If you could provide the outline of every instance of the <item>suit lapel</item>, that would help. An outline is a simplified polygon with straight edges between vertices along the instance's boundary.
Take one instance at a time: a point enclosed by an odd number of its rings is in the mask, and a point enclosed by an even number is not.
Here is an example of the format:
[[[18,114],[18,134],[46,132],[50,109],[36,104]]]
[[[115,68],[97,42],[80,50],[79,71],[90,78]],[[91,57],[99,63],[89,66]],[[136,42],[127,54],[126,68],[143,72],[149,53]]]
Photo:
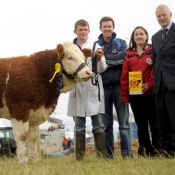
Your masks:
[[[169,40],[171,39],[175,32],[175,24],[173,23],[172,22],[172,26],[171,26],[169,31],[167,35],[166,36],[165,41],[162,43],[162,47],[161,48],[168,43]]]
[[[161,48],[162,46],[162,34],[161,30],[160,30],[157,35],[157,44],[158,48]]]

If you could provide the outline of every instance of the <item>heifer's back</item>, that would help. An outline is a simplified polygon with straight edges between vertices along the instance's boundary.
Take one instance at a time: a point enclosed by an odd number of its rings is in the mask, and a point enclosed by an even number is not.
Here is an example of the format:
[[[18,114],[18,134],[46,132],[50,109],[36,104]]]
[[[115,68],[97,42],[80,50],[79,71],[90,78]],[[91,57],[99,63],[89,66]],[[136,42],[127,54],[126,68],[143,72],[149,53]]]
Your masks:
[[[58,80],[58,75],[53,81],[51,85],[49,80],[52,76],[54,71],[54,66],[57,60],[56,50],[49,50],[47,51],[39,52],[27,57],[26,56],[22,57],[9,58],[5,59],[0,59],[0,73],[1,77],[0,94],[0,104],[1,112],[4,108],[4,112],[8,114],[0,116],[4,118],[9,118],[8,110],[11,118],[21,119],[24,123],[28,120],[27,115],[25,118],[24,116],[26,112],[30,112],[31,109],[35,110],[42,106],[47,108],[52,107],[57,103],[56,88]]]

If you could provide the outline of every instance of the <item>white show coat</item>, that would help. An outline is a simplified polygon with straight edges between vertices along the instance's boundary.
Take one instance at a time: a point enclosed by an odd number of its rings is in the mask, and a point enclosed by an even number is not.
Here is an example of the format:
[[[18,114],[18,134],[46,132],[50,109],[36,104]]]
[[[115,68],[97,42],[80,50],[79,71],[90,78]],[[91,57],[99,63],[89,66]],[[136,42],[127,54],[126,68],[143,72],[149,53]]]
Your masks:
[[[98,81],[100,88],[100,97],[101,101],[99,101],[98,94],[99,94],[98,87],[98,86],[92,84],[91,79],[86,82],[78,82],[74,88],[70,91],[69,90],[68,109],[67,114],[68,116],[72,116],[87,117],[95,115],[99,113],[105,113],[104,98],[104,92],[101,75],[98,73],[101,73],[105,71],[107,67],[107,65],[104,56],[103,56],[101,60],[97,62],[98,74]],[[93,49],[93,45],[95,43],[93,42],[88,39],[84,44],[83,44],[81,49],[86,48],[88,48]],[[93,58],[89,57],[87,59],[87,64],[90,69],[92,69],[92,59]],[[97,44],[96,43],[95,51],[99,48],[101,48],[102,47]]]

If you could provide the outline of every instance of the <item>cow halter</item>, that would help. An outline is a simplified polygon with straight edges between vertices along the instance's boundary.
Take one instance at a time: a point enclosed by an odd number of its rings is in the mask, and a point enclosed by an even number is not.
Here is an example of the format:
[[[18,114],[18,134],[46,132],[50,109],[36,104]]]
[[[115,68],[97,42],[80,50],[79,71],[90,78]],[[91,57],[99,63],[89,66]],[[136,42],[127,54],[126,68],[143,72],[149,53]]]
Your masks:
[[[74,79],[77,75],[78,72],[86,66],[86,63],[84,63],[80,64],[78,68],[77,68],[73,74],[68,74],[64,68],[62,62],[57,62],[55,65],[55,71],[52,77],[49,81],[51,83],[55,77],[55,76],[57,73],[61,74],[62,73],[69,79],[75,80]]]
[[[57,88],[56,92],[57,96],[58,94],[59,89],[63,87],[62,73],[69,79],[75,80],[74,79],[77,75],[78,72],[86,66],[86,63],[84,63],[80,64],[78,68],[77,68],[73,74],[68,74],[64,68],[62,62],[58,61],[55,65],[55,71],[52,77],[49,81],[51,84],[57,73],[59,74],[59,79]]]
[[[77,75],[78,72],[86,66],[86,63],[81,63],[83,64],[80,64],[78,68],[77,68],[73,74],[68,74],[65,69],[62,70],[63,74],[69,79],[75,80],[74,79]]]

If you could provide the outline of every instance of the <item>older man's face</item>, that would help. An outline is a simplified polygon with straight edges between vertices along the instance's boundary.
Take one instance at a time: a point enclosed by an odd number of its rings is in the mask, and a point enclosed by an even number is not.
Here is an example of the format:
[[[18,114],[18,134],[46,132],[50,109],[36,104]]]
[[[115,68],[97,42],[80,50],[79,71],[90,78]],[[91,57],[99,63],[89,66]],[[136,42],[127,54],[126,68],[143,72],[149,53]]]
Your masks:
[[[158,22],[161,26],[162,28],[166,28],[171,21],[172,13],[166,8],[158,8],[156,11],[156,15]]]

